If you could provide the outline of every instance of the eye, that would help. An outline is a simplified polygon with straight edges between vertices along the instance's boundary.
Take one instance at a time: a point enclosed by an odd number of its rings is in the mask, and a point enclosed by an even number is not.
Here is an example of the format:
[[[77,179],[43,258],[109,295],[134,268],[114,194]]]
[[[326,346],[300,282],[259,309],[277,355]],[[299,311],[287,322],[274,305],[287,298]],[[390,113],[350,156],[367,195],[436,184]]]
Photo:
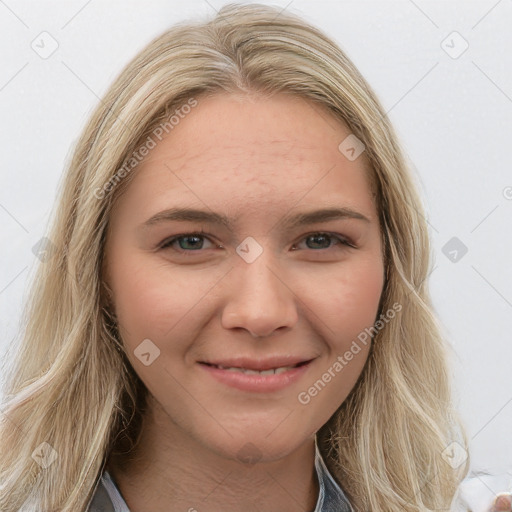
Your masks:
[[[179,248],[174,248],[177,252],[184,253],[198,251],[203,248],[204,240],[208,240],[208,238],[204,236],[203,232],[199,233],[189,233],[176,236],[166,240],[159,246],[160,249],[173,248],[172,246],[178,241]]]
[[[318,249],[322,250],[329,249],[333,247],[330,242],[333,240],[336,242],[336,245],[341,245],[349,247],[356,248],[349,240],[341,236],[331,233],[322,232],[318,232],[307,235],[301,240],[306,241],[308,248],[317,250]],[[296,245],[295,243],[291,250],[296,250]]]
[[[206,237],[204,232],[198,232],[194,233],[187,233],[175,236],[169,239],[164,240],[159,246],[160,249],[166,249],[170,248],[181,254],[191,255],[195,252],[199,252],[203,249],[212,248],[214,244]],[[306,235],[301,241],[306,241],[307,248],[315,250],[317,252],[320,250],[332,249],[335,245],[343,245],[341,246],[356,248],[356,246],[347,239],[337,234],[322,232],[317,232]],[[212,245],[209,247],[204,247],[205,240]],[[297,250],[297,244],[293,244],[292,250]],[[178,246],[173,247],[176,243]]]

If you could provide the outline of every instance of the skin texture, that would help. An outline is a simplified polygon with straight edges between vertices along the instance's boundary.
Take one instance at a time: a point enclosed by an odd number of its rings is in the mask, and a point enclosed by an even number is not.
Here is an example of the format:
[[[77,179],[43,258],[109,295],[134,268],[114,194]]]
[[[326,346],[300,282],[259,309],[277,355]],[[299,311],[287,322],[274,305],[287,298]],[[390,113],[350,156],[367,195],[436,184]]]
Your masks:
[[[112,460],[109,468],[132,512],[180,510],[198,511],[313,510],[318,497],[318,484],[314,470],[314,436],[344,401],[359,377],[367,359],[369,342],[305,405],[296,398],[314,384],[351,345],[361,331],[375,322],[385,277],[378,218],[362,156],[351,162],[337,148],[351,131],[317,105],[292,95],[280,94],[271,97],[221,94],[198,100],[198,105],[152,150],[117,203],[110,220],[106,245],[107,281],[113,292],[115,311],[128,358],[151,394],[140,443],[131,460],[124,467]],[[265,393],[240,391],[217,381],[197,361],[243,356],[258,359],[290,353],[313,361],[300,379],[282,390]],[[232,219],[232,228],[199,221],[167,221],[144,227],[144,223],[156,213],[177,206],[218,212]],[[364,215],[369,221],[345,218],[284,229],[283,217],[327,207],[348,207]],[[246,237],[253,237],[264,251],[250,264],[235,251]],[[161,351],[158,357],[146,367],[133,352],[147,338]],[[242,447],[257,454],[257,463],[242,463],[238,454]],[[163,249],[158,244],[175,236],[190,234]],[[335,236],[350,240],[356,247],[344,246]],[[327,232],[335,234],[322,239],[310,235]],[[202,230],[206,233],[198,239],[189,236]]]

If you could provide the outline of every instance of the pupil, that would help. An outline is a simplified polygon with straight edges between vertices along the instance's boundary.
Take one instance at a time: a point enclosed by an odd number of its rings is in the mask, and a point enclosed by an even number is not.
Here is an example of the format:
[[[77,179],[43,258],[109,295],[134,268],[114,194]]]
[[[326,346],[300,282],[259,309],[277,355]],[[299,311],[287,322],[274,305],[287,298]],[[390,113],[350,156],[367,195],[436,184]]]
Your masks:
[[[180,239],[180,246],[182,249],[186,249],[190,248],[195,249],[199,248],[197,246],[201,244],[201,238],[197,236],[188,236]],[[187,241],[188,240],[195,240],[199,242],[200,243],[196,244],[192,243],[192,247],[183,247],[182,244],[183,241]]]
[[[319,240],[323,239],[326,243],[324,243],[324,247],[321,248],[325,248],[329,247],[329,237],[326,235],[311,235],[311,236],[307,238],[315,240],[321,239]]]

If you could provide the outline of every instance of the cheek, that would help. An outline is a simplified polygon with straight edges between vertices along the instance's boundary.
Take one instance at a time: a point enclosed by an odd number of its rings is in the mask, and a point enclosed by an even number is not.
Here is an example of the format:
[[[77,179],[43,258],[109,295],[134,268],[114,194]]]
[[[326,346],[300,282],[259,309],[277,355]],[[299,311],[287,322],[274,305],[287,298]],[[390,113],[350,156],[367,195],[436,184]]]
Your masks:
[[[376,319],[380,299],[384,283],[383,266],[381,260],[362,260],[356,264],[340,268],[338,272],[327,271],[324,281],[325,285],[318,287],[315,294],[309,293],[309,297],[315,297],[308,306],[324,324],[327,339],[331,339],[338,349],[342,349],[360,334],[364,329],[373,325]],[[312,284],[304,284],[305,289]]]
[[[377,260],[366,264],[352,265],[335,274],[331,272],[324,288],[308,306],[321,321],[315,323],[322,327],[322,334],[328,347],[327,355],[318,366],[311,379],[301,391],[297,398],[302,406],[314,404],[321,420],[325,423],[344,401],[358,380],[366,362],[371,344],[371,336],[369,329],[375,322],[384,281],[382,264]]]
[[[158,345],[167,337],[172,337],[173,329],[180,329],[180,321],[186,321],[187,315],[191,313],[195,304],[201,296],[200,290],[191,289],[190,281],[178,273],[171,274],[163,272],[161,264],[148,264],[147,260],[140,257],[126,257],[123,262],[111,271],[111,286],[115,295],[116,313],[124,343],[130,348],[134,348],[144,339],[148,338],[152,340]]]

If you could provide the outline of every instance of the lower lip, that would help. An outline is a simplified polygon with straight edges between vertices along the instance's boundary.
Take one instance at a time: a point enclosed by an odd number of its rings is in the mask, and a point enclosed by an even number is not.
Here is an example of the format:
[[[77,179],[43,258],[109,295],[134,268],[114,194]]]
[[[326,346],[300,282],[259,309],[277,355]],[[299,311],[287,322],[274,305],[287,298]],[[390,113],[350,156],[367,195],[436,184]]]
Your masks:
[[[292,368],[282,373],[269,375],[247,374],[236,371],[231,371],[208,365],[203,363],[199,363],[202,368],[220,382],[242,391],[253,392],[264,392],[266,393],[281,390],[299,380],[309,368],[312,361],[300,366]]]

